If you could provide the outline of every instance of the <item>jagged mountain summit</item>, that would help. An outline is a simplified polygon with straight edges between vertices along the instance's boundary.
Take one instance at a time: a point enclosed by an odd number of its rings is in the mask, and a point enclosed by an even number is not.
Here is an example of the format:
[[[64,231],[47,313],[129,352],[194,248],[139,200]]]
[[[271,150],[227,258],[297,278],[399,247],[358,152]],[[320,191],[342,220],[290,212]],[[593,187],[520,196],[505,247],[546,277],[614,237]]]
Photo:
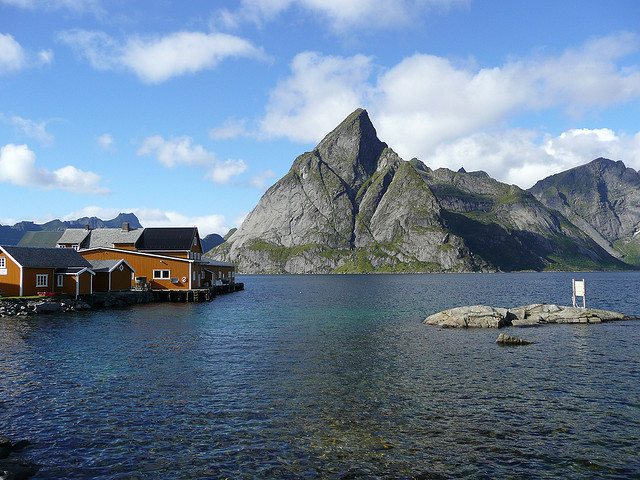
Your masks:
[[[315,149],[296,158],[289,172],[266,192],[238,230],[210,253],[216,259],[237,263],[242,272],[253,273],[442,272],[493,271],[602,268],[624,268],[622,264],[559,213],[546,207],[531,194],[515,186],[500,183],[482,172],[453,171],[442,168],[434,171],[416,159],[406,162],[379,139],[366,111],[358,108],[320,142]]]
[[[640,174],[633,169],[626,167],[622,161],[615,162],[604,158],[598,158],[589,163],[546,178],[536,183],[529,191],[546,206],[558,210],[612,255],[632,264],[640,265]]]

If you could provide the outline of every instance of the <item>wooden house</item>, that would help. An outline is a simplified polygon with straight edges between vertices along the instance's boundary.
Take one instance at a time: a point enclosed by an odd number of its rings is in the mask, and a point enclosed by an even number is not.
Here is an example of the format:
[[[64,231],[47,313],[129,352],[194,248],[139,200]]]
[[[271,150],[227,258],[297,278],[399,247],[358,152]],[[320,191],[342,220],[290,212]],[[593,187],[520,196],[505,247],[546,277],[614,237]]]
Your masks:
[[[194,289],[210,287],[216,284],[235,282],[235,269],[234,265],[203,258],[203,250],[197,227],[155,227],[140,229],[130,229],[127,223],[120,229],[67,229],[58,242],[59,247],[77,249],[83,257],[91,262],[124,260],[134,273],[138,283],[148,285],[153,289]]]
[[[0,290],[7,296],[23,296],[46,295],[57,293],[64,293],[75,296],[93,293],[93,278],[95,274],[91,268],[91,264],[73,249],[12,246],[0,246]]]

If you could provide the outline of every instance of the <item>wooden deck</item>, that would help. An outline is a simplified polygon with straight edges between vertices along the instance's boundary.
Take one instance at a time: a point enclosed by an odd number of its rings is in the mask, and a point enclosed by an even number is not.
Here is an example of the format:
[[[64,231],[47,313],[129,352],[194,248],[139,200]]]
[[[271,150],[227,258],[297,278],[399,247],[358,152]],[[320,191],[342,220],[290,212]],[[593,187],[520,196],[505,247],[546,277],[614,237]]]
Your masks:
[[[234,292],[244,290],[244,283],[233,283],[235,284],[218,285],[207,288],[183,290],[153,290],[151,291],[156,301],[181,302],[198,302],[211,301],[215,296]]]

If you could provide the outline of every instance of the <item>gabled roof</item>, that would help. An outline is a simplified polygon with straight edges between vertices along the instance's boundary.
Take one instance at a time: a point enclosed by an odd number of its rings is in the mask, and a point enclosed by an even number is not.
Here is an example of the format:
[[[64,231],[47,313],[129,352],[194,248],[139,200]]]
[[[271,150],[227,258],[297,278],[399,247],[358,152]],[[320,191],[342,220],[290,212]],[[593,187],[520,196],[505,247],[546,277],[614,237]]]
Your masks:
[[[154,227],[150,228],[145,228],[143,233],[140,237],[136,246],[137,250],[156,251],[168,251],[172,250],[187,251],[192,249],[194,240],[197,234],[197,227]]]
[[[18,243],[17,246],[38,247],[56,247],[58,241],[63,234],[63,231],[27,231]]]
[[[201,260],[204,265],[210,267],[236,267],[236,265],[234,264],[224,262],[211,259],[212,258],[207,258],[203,257]]]
[[[123,259],[107,259],[99,260],[89,260],[90,263],[94,272],[111,272],[117,268],[120,264],[124,264],[128,266],[134,273],[136,270]]]
[[[143,233],[143,229],[124,230],[120,228],[103,228],[99,229],[91,230],[88,242],[83,248],[113,247],[117,244],[129,244],[134,245]]]
[[[80,245],[86,238],[89,234],[91,230],[81,229],[66,229],[60,238],[57,243],[60,244],[65,244]]]
[[[91,264],[86,260],[76,251],[72,249],[64,248],[27,247],[19,246],[2,246],[0,249],[4,250],[10,257],[23,267],[61,268],[78,267],[84,267],[91,268]]]

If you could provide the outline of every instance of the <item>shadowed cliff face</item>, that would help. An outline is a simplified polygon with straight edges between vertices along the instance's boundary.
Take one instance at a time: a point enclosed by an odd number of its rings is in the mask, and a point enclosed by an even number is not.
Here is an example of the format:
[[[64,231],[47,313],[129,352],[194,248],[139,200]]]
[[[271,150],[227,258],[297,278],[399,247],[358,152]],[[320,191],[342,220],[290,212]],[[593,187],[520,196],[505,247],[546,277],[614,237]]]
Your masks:
[[[559,211],[587,233],[610,253],[634,264],[640,264],[640,243],[636,235],[640,228],[640,175],[634,169],[627,168],[622,161],[615,162],[601,157],[589,163],[546,178],[536,183],[529,191],[545,205]]]
[[[514,186],[505,185],[477,172],[453,172],[447,169],[433,171],[418,160],[406,162],[379,139],[366,111],[359,108],[323,139],[314,150],[296,158],[288,174],[267,190],[258,204],[228,241],[211,252],[214,258],[237,263],[242,272],[330,273],[362,272],[537,270],[564,266],[564,258],[575,268],[594,267],[599,261],[615,263],[603,250],[562,216],[547,209],[531,195]]]

